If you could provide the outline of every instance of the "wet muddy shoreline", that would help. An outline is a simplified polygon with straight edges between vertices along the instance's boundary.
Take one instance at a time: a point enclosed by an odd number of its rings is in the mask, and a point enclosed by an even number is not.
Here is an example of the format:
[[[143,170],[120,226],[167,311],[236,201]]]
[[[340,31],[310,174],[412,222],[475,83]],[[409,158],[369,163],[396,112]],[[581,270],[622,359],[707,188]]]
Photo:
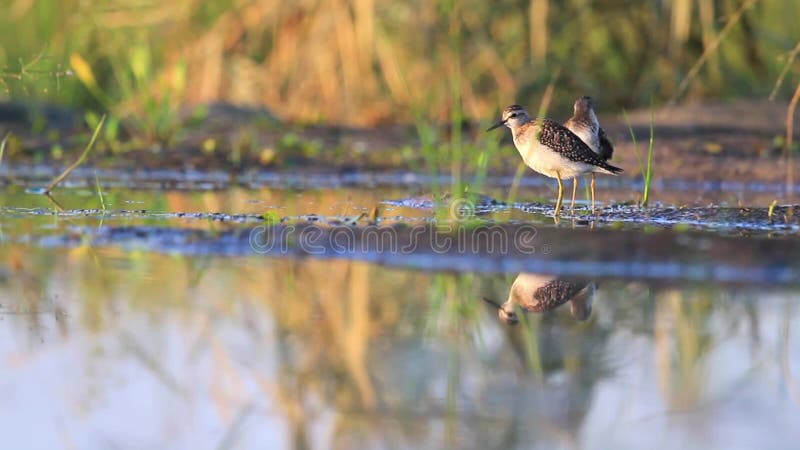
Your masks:
[[[551,219],[552,204],[516,203],[510,206],[484,196],[475,199],[469,209],[452,210],[453,203],[426,201],[426,197],[380,202],[370,216],[367,204],[355,204],[350,215],[313,214],[235,213],[188,211],[182,212],[141,209],[74,209],[1,207],[0,214],[5,224],[4,241],[44,248],[113,248],[192,256],[240,256],[300,259],[344,259],[425,270],[500,273],[527,271],[557,275],[672,281],[736,283],[767,285],[796,285],[800,280],[800,240],[795,239],[800,229],[800,207],[774,207],[771,212],[766,208],[709,207],[703,208],[607,206],[591,217],[582,205],[573,217],[568,210],[558,222]],[[40,219],[58,226],[18,230],[13,225]]]
[[[425,173],[426,161],[422,154],[418,134],[411,124],[366,128],[289,124],[280,123],[266,111],[252,111],[231,107],[214,109],[214,114],[203,122],[188,125],[177,141],[169,146],[136,147],[120,153],[101,148],[91,155],[87,164],[100,172],[109,171],[130,176],[142,181],[150,179],[174,180],[176,173],[213,179],[207,186],[224,187],[219,178],[269,180],[277,175],[303,172],[324,179],[329,176],[348,178],[360,173]],[[654,113],[654,181],[668,185],[674,180],[696,186],[701,193],[709,184],[736,183],[775,186],[785,185],[787,164],[783,156],[785,103],[753,100],[738,100],[660,108]],[[61,111],[56,122],[65,124],[51,137],[35,131],[25,112],[21,110],[0,119],[0,131],[12,130],[14,141],[3,156],[3,179],[32,177],[59,170],[75,159],[89,132],[79,126],[80,121],[66,119],[80,114],[76,111]],[[650,111],[640,110],[629,113],[630,129],[620,114],[600,114],[604,125],[615,146],[613,162],[626,170],[621,177],[629,183],[641,182],[640,164],[635,147],[643,155],[648,149]],[[513,177],[519,161],[508,136],[502,136],[500,149],[491,152],[487,174],[497,178]],[[487,137],[481,123],[465,123],[462,131],[465,145],[470,152],[483,151]],[[445,124],[438,127],[437,132],[444,146],[451,127]],[[570,116],[568,111],[556,111],[548,115],[556,120]],[[61,150],[56,159],[51,148],[57,145]],[[796,139],[800,142],[800,127],[798,123]],[[528,171],[526,178],[540,177]],[[631,129],[636,136],[636,146],[631,137]]]
[[[764,284],[795,284],[799,278],[797,263],[787,255],[797,254],[796,236],[800,233],[800,207],[793,203],[800,195],[800,185],[786,186],[786,165],[776,139],[781,133],[783,104],[741,101],[727,104],[689,105],[659,110],[655,115],[655,175],[650,208],[637,207],[643,183],[629,128],[617,116],[603,122],[616,144],[615,163],[627,169],[621,177],[597,177],[599,207],[593,215],[580,194],[577,209],[565,208],[559,221],[553,221],[553,181],[526,170],[519,183],[515,200],[508,200],[519,160],[505,136],[482,176],[466,171],[458,179],[474,194],[464,200],[449,192],[456,178],[445,171],[427,171],[413,128],[404,126],[368,129],[313,126],[290,126],[228,109],[191,129],[174,148],[139,149],[117,154],[102,149],[72,173],[47,203],[19,191],[43,186],[72,159],[67,151],[56,161],[46,149],[52,143],[16,122],[17,141],[0,166],[0,183],[16,197],[0,210],[9,241],[46,247],[103,246],[192,255],[215,255],[341,258],[425,269],[503,273],[526,270],[555,274]],[[487,247],[481,240],[495,232],[508,240],[527,226],[536,234],[538,250],[531,254]],[[292,233],[275,244],[284,251],[256,252],[248,239],[257,229],[278,233],[291,228]],[[641,111],[629,115],[640,152],[645,150],[650,112]],[[229,191],[242,200],[234,207],[213,199],[196,209],[187,208],[184,197],[217,195],[224,199]],[[258,144],[245,153],[231,153],[226,146],[245,127]],[[330,241],[319,254],[305,250],[297,239],[306,230]],[[370,233],[391,233],[399,247],[391,251],[366,247]],[[51,217],[56,225],[31,232],[15,230],[14,223]],[[487,143],[481,124],[464,124],[465,144]],[[437,236],[457,245],[476,244],[477,251],[466,254],[436,249]],[[359,248],[335,248],[334,237],[340,236]],[[116,191],[115,203],[106,208],[103,192]],[[349,204],[352,193],[369,192],[365,199]],[[328,198],[322,205],[305,199],[303,194]],[[144,197],[140,207],[126,204],[133,195]],[[61,138],[80,140],[74,129],[64,131]],[[759,116],[741,124],[743,112]],[[398,251],[413,244],[413,252]],[[441,227],[457,230],[455,237]]]
[[[74,170],[63,185],[70,187],[94,187],[96,175],[103,187],[125,187],[135,189],[223,189],[239,186],[251,188],[265,187],[315,189],[320,188],[394,186],[422,187],[451,186],[453,178],[450,174],[431,175],[403,169],[383,170],[362,170],[284,169],[280,170],[246,169],[237,171],[217,170],[171,169],[118,169],[97,167],[88,165]],[[772,194],[778,196],[787,194],[787,184],[780,180],[773,182],[743,179],[719,180],[693,180],[686,178],[671,179],[660,177],[653,181],[651,189],[658,191],[696,192],[703,195],[718,192],[735,194],[740,192]],[[43,164],[4,164],[0,169],[0,185],[34,186],[46,183],[61,172],[62,167]],[[597,177],[597,186],[601,188],[641,190],[643,183],[641,177]],[[480,186],[505,187],[511,186],[514,176],[499,174],[480,177]],[[519,180],[519,187],[538,187],[553,185],[553,180],[529,172]],[[800,198],[800,184],[794,184],[791,192]],[[468,184],[475,182],[477,178],[468,176],[463,180]]]
[[[51,208],[1,207],[0,212],[4,215],[41,215],[45,216],[119,219],[125,217],[161,219],[184,219],[236,223],[261,223],[267,221],[286,223],[317,223],[327,225],[337,225],[345,222],[354,225],[418,222],[443,223],[449,225],[504,225],[508,223],[529,223],[537,226],[556,227],[596,227],[612,229],[671,228],[677,231],[704,231],[710,234],[786,236],[800,234],[800,205],[777,205],[771,208],[755,207],[727,207],[719,206],[697,207],[656,206],[644,208],[636,205],[621,205],[598,206],[593,214],[587,205],[578,205],[574,211],[565,209],[558,220],[551,218],[554,206],[548,203],[516,202],[510,205],[487,196],[476,199],[461,199],[433,201],[428,196],[380,201],[372,205],[363,205],[359,216],[333,216],[317,213],[281,216],[275,213],[263,214],[187,211],[165,211],[117,209],[108,210],[94,209],[60,209],[55,196]],[[494,216],[515,212],[525,214],[514,218]],[[465,210],[456,212],[455,205]],[[409,210],[415,212],[415,216],[408,215]]]

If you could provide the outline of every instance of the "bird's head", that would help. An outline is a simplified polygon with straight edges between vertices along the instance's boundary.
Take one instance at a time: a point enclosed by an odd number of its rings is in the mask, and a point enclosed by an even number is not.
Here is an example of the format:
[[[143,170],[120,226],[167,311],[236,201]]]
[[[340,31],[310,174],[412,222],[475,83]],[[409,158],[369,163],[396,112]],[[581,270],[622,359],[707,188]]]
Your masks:
[[[498,316],[500,320],[509,325],[516,325],[519,323],[519,319],[514,303],[509,301],[502,304],[497,303],[497,302],[486,297],[483,297],[483,300],[497,308],[498,312]]]
[[[487,131],[490,131],[504,125],[513,130],[532,120],[529,114],[524,108],[519,105],[512,105],[505,108],[502,112],[501,119],[493,124]]]

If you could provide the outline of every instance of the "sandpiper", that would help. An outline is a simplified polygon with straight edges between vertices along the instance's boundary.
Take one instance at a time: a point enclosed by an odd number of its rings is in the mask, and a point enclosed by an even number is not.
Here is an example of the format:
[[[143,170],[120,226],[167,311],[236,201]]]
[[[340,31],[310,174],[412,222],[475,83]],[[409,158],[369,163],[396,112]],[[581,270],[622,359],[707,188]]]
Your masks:
[[[573,116],[565,122],[564,126],[580,138],[599,156],[606,162],[612,157],[613,151],[613,147],[599,123],[595,110],[595,102],[591,97],[583,96],[575,101]],[[595,208],[595,181],[594,172],[592,172],[590,187],[592,212]],[[574,208],[575,199],[578,182],[577,177],[573,181],[573,191],[571,207]]]
[[[522,157],[526,165],[535,171],[552,178],[556,178],[558,182],[558,197],[553,217],[559,216],[563,198],[563,180],[573,178],[588,173],[600,172],[615,175],[623,171],[619,168],[608,164],[575,134],[563,126],[549,119],[532,119],[526,110],[518,105],[511,105],[503,110],[501,119],[490,127],[489,131],[504,125],[511,129],[515,146]]]
[[[569,301],[572,316],[579,321],[585,321],[591,316],[593,297],[596,286],[594,282],[559,278],[552,276],[529,273],[520,273],[514,281],[510,289],[507,301],[501,304],[485,297],[483,299],[497,308],[499,318],[504,322],[510,325],[515,325],[520,321],[516,311],[516,305],[520,306],[523,311],[538,313],[552,310]]]

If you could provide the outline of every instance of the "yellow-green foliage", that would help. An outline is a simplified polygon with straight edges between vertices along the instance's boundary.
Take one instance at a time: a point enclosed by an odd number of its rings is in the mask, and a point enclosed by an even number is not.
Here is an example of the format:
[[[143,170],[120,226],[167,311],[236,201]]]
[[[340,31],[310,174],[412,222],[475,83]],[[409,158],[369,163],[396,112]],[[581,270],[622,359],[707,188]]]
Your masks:
[[[456,1],[296,0],[213,1],[181,0],[154,2],[119,0],[7,0],[10,5],[0,15],[0,97],[27,100],[44,98],[72,104],[99,106],[122,118],[138,117],[140,128],[161,138],[171,132],[170,114],[179,106],[220,100],[245,105],[265,105],[290,120],[361,124],[428,119],[450,121],[459,106],[465,118],[490,118],[498,105],[514,101],[534,106],[555,70],[561,68],[555,107],[567,106],[578,94],[591,93],[607,108],[647,104],[650,98],[663,101],[676,94],[677,85],[743,2],[737,0],[609,1],[566,0],[494,1],[474,0]],[[795,45],[800,3],[795,0],[760,1],[746,12],[688,87],[688,97],[768,94],[788,52]]]

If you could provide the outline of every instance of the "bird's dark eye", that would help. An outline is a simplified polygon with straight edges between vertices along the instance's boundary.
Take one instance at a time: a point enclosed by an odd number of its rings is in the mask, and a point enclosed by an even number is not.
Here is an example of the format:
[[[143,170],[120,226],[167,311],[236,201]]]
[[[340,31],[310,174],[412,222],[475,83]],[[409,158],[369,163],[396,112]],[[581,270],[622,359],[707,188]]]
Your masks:
[[[512,113],[509,117],[511,118],[519,116],[518,115],[518,113]]]

